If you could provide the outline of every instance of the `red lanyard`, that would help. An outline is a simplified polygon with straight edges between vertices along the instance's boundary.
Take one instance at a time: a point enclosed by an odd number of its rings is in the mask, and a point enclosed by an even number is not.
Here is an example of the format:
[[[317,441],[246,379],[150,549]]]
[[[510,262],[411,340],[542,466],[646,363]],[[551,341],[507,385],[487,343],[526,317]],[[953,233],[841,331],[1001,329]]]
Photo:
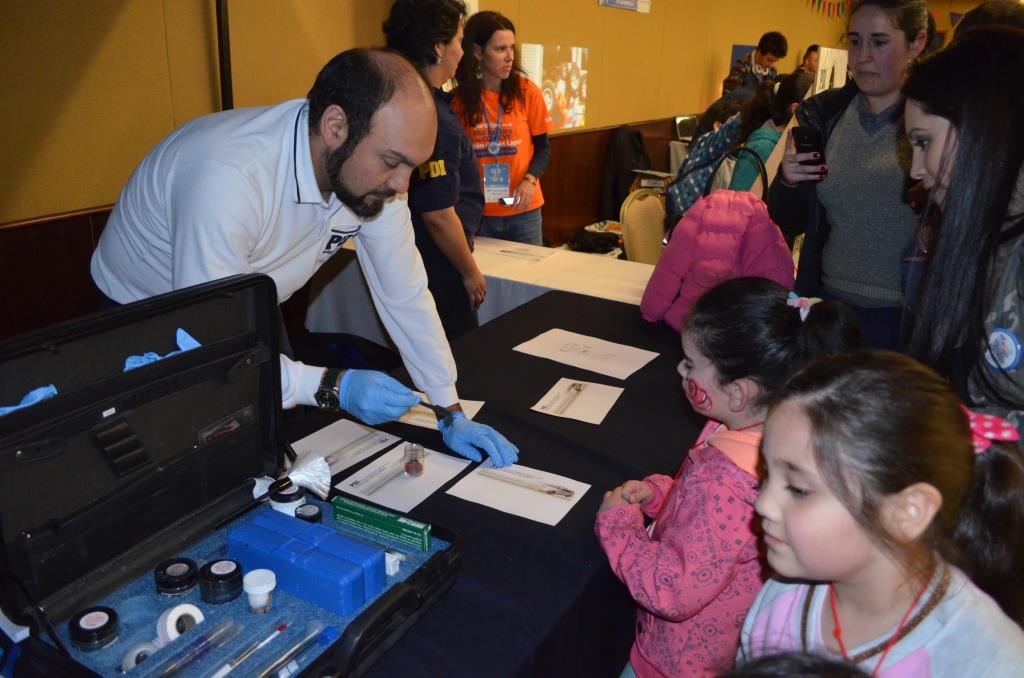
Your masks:
[[[917,606],[932,580],[930,578],[925,581],[901,620],[894,633],[884,647],[882,654],[871,675],[874,678],[882,666],[888,654],[897,641],[913,609]],[[842,629],[838,614],[834,588],[830,583],[829,588],[829,599],[834,625],[833,635],[837,641],[844,660],[849,661],[849,657],[842,638]]]

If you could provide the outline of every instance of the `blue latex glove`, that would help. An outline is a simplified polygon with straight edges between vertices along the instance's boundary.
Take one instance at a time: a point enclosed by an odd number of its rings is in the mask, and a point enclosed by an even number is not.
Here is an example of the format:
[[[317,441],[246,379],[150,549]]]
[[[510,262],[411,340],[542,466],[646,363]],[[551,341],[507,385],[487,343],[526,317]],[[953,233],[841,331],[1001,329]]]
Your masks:
[[[463,412],[455,412],[447,424],[445,419],[438,422],[445,444],[455,452],[473,461],[482,461],[480,450],[487,452],[496,467],[504,467],[515,463],[518,458],[518,448],[490,426],[474,422],[466,418]]]
[[[421,400],[412,391],[393,378],[379,371],[369,370],[346,370],[339,385],[339,404],[341,408],[366,423],[372,425],[396,420]]]
[[[25,395],[18,405],[0,407],[0,417],[11,412],[25,408],[47,399],[57,396],[57,390],[53,384],[34,389]]]
[[[197,341],[183,329],[178,328],[176,332],[176,340],[179,350],[170,352],[162,357],[154,352],[147,352],[141,355],[133,355],[126,358],[123,371],[126,372],[174,355],[199,347],[201,344]]]

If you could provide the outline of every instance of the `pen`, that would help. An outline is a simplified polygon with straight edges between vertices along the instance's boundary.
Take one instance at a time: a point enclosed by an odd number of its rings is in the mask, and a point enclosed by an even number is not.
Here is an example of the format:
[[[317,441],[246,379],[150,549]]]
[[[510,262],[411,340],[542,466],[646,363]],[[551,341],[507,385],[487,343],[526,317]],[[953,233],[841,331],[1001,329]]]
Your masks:
[[[315,642],[308,644],[299,652],[293,655],[291,659],[277,670],[273,678],[289,678],[299,672],[303,666],[307,666],[317,657],[328,649],[340,636],[340,632],[334,627],[327,627],[315,638]]]
[[[221,647],[237,635],[245,626],[236,624],[230,619],[224,619],[219,623],[207,634],[199,637],[187,646],[165,664],[157,675],[167,676],[177,673],[193,663],[215,647]]]
[[[210,678],[222,678],[231,672],[232,670],[245,661],[253,654],[268,644],[281,634],[286,629],[288,625],[284,620],[280,620],[272,633],[262,640],[256,642],[251,645],[219,668]]]
[[[486,477],[502,481],[551,496],[557,497],[563,499],[570,499],[574,496],[575,492],[568,488],[558,485],[541,482],[536,482],[526,479],[521,478],[511,474],[484,468],[479,468],[478,473]]]
[[[303,638],[290,648],[259,674],[259,678],[266,678],[279,669],[287,664],[293,657],[301,652],[311,643],[315,641],[317,637],[324,629],[323,623],[317,622],[313,622],[307,627],[307,631]]]

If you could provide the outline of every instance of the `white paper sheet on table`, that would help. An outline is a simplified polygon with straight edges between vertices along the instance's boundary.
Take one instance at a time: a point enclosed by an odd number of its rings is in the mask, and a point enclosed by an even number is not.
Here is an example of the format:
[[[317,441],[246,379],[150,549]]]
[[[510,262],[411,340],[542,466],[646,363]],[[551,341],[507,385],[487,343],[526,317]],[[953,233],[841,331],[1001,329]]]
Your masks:
[[[556,328],[547,331],[515,347],[514,350],[622,379],[626,378],[658,356],[657,353]]]
[[[424,449],[423,474],[417,477],[409,477],[404,473],[403,456],[404,445],[400,445],[369,464],[351,476],[334,485],[338,489],[397,511],[406,512],[412,509],[465,469],[470,462],[428,449]]]
[[[431,409],[422,404],[417,404],[411,408],[399,418],[398,422],[436,430],[438,421],[437,417]],[[459,402],[466,417],[472,420],[484,405],[484,401],[466,400],[460,399]],[[413,392],[420,397],[424,403],[430,403],[429,399],[423,392],[415,391]]]
[[[600,424],[624,390],[623,388],[562,378],[530,409],[543,413],[566,418],[571,418],[593,424]]]
[[[336,474],[400,440],[397,436],[391,435],[352,421],[341,419],[294,443],[293,447],[298,455],[308,451],[322,454],[329,464],[332,474]]]
[[[499,249],[496,253],[500,256],[526,261],[537,262],[543,261],[556,254],[557,250],[532,246],[510,244]]]
[[[589,489],[590,485],[558,475],[516,464],[500,469],[494,467],[489,458],[446,492],[462,499],[553,526],[559,522]]]

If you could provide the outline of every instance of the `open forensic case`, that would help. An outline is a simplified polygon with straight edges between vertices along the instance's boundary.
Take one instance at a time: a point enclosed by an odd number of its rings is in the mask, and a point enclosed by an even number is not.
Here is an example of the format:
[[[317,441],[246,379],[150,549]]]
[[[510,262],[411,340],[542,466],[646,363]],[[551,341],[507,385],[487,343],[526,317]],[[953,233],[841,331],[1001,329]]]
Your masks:
[[[306,511],[289,515],[262,504],[250,510],[256,477],[280,475],[289,450],[282,427],[278,341],[280,324],[275,285],[267,275],[237,276],[139,302],[19,337],[0,345],[0,404],[18,403],[28,392],[53,385],[48,398],[0,416],[0,603],[7,618],[31,629],[31,636],[15,647],[6,642],[5,657],[15,655],[14,676],[128,675],[358,675],[367,669],[454,581],[461,559],[457,536],[438,526],[427,526],[431,537],[418,547],[336,522],[332,505],[310,498]],[[244,575],[277,566],[274,583]]]

